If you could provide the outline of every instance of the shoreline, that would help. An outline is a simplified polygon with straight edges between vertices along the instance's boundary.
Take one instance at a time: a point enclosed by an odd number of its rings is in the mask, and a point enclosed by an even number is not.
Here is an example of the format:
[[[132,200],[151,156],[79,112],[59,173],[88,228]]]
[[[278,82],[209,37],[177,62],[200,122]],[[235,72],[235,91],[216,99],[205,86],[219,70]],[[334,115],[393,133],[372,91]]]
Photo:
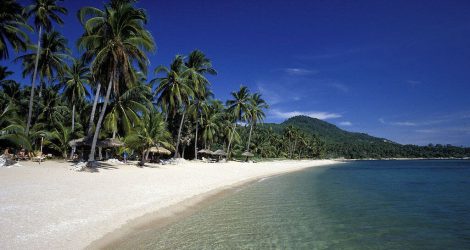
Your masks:
[[[274,174],[273,175],[256,177],[255,178],[212,190],[195,196],[174,204],[149,213],[136,218],[132,219],[125,224],[113,231],[108,233],[101,238],[92,242],[84,249],[113,249],[128,239],[137,236],[142,231],[149,229],[161,229],[179,221],[192,215],[214,203],[248,186],[261,180],[295,172],[305,170],[306,168],[289,172]]]
[[[0,193],[0,223],[0,242],[5,248],[12,249],[34,248],[47,249],[81,248],[94,249],[103,247],[125,237],[137,229],[157,223],[170,223],[216,199],[223,196],[244,185],[264,178],[310,168],[342,163],[334,160],[305,160],[295,161],[280,161],[253,163],[241,163],[237,162],[217,163],[186,162],[179,165],[160,165],[141,168],[129,165],[108,164],[98,169],[99,173],[88,173],[69,171],[71,163],[48,161],[41,164],[26,162],[20,162],[24,166],[0,170],[0,181],[6,186]]]

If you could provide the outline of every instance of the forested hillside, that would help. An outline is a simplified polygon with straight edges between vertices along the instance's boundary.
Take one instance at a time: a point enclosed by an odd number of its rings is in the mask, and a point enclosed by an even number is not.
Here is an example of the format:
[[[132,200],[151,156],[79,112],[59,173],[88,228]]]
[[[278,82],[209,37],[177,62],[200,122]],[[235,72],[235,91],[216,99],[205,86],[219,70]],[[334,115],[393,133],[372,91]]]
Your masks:
[[[459,157],[470,157],[470,148],[465,148],[448,145],[430,145],[426,146],[404,145],[382,138],[374,137],[364,133],[357,133],[345,131],[330,123],[318,119],[305,116],[296,116],[287,120],[280,124],[267,123],[262,126],[265,128],[271,128],[274,133],[282,134],[288,128],[297,128],[303,133],[316,137],[324,144],[323,157],[367,158],[397,158],[401,157],[420,158]]]

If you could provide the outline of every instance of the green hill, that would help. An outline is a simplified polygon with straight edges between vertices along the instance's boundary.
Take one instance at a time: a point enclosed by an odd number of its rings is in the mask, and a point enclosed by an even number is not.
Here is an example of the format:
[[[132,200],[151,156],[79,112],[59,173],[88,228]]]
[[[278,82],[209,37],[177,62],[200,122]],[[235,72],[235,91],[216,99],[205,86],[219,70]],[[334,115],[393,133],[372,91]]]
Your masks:
[[[286,127],[291,125],[299,129],[305,134],[317,137],[324,143],[325,149],[325,157],[365,158],[380,158],[403,157],[410,157],[414,158],[423,157],[465,157],[470,155],[470,149],[448,145],[432,145],[426,146],[404,145],[382,138],[375,137],[364,133],[349,132],[339,128],[335,125],[318,119],[305,116],[295,116],[287,120],[280,124],[268,123],[264,124],[263,127],[272,129],[275,133],[282,134]]]

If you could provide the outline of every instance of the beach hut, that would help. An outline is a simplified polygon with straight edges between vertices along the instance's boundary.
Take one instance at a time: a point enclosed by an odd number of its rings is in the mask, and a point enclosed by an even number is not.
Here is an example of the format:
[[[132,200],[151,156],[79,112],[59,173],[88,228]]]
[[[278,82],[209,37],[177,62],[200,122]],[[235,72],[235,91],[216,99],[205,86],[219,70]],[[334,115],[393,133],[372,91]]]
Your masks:
[[[119,140],[115,138],[106,138],[108,139],[99,140],[97,141],[96,146],[98,147],[99,157],[100,161],[102,158],[102,148],[112,148],[124,146],[124,143]],[[91,147],[93,138],[91,137],[84,137],[79,139],[71,140],[69,143],[70,146],[75,149],[77,147]],[[105,158],[108,158],[107,154]]]

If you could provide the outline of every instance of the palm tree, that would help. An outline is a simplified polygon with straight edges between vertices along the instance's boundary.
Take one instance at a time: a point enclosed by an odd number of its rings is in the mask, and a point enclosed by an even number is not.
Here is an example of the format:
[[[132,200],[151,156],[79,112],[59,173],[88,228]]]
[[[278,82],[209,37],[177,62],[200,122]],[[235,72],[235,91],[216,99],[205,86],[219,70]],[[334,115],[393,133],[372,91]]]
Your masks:
[[[208,143],[210,149],[210,146],[215,138],[219,132],[221,128],[221,121],[223,113],[221,111],[218,106],[220,101],[212,101],[210,106],[209,106],[207,111],[203,115],[203,136],[205,147],[205,148],[209,148],[207,146]]]
[[[28,150],[31,149],[31,145],[27,137],[24,133],[24,126],[20,124],[23,122],[18,117],[15,105],[11,103],[0,112],[0,141],[5,140],[18,146],[22,146]]]
[[[232,92],[231,94],[233,99],[227,100],[226,105],[228,108],[227,107],[227,111],[231,113],[233,118],[233,126],[232,130],[233,130],[230,137],[228,146],[227,151],[228,158],[230,158],[230,150],[233,137],[236,127],[236,123],[239,121],[243,121],[245,114],[248,109],[250,97],[249,91],[247,87],[245,86],[241,86],[238,92]]]
[[[64,159],[67,159],[67,153],[69,146],[70,148],[69,143],[72,138],[73,130],[69,127],[67,127],[61,124],[58,124],[54,130],[50,133],[48,133],[46,139],[44,143],[44,145],[49,147],[61,153]]]
[[[104,128],[109,131],[113,133],[113,138],[115,138],[120,124],[123,131],[127,134],[129,134],[133,128],[138,125],[141,120],[141,114],[148,112],[148,107],[151,107],[151,103],[146,96],[151,92],[150,87],[142,84],[138,84],[140,85],[134,86],[127,90],[118,97],[116,97],[114,101],[110,106],[110,112],[106,116],[104,120]]]
[[[7,43],[9,43],[13,49],[17,52],[26,50],[29,42],[29,36],[25,32],[25,30],[32,30],[30,26],[26,24],[25,20],[22,14],[23,7],[14,0],[2,0],[0,3],[0,59],[9,59],[9,53]]]
[[[36,0],[30,5],[25,7],[24,12],[28,18],[32,16],[35,28],[38,30],[38,40],[36,49],[36,53],[33,76],[32,81],[28,115],[26,130],[26,134],[28,134],[30,129],[31,121],[32,110],[36,78],[40,55],[42,35],[42,29],[44,29],[48,32],[52,30],[52,21],[53,21],[61,25],[63,21],[59,15],[60,14],[67,14],[67,9],[63,7],[57,5],[58,0]]]
[[[251,96],[251,97],[249,101],[249,106],[247,112],[247,117],[250,124],[250,130],[247,144],[246,151],[249,152],[250,150],[250,145],[253,127],[255,126],[258,121],[262,121],[263,118],[264,120],[265,115],[263,109],[269,108],[266,102],[261,98],[261,94],[257,93],[256,93]]]
[[[167,115],[175,116],[179,109],[181,113],[181,119],[176,142],[174,158],[179,157],[179,146],[181,138],[181,133],[186,113],[186,108],[189,106],[191,98],[194,97],[194,92],[190,85],[190,82],[185,74],[187,71],[187,67],[185,66],[183,57],[178,55],[174,59],[169,68],[162,66],[160,66],[155,69],[155,73],[163,72],[165,74],[163,77],[152,80],[153,82],[158,81],[159,85],[156,90],[158,97],[157,102],[163,109],[167,111]]]
[[[60,86],[57,85],[45,88],[43,97],[39,103],[41,110],[38,117],[38,121],[47,124],[47,129],[52,129],[61,124],[65,123],[65,117],[69,114],[69,109],[64,102],[62,97],[59,93]]]
[[[72,66],[66,70],[65,75],[63,79],[64,95],[72,106],[72,112],[71,131],[73,132],[75,128],[75,112],[76,104],[80,101],[82,101],[85,97],[89,96],[88,90],[85,88],[88,83],[89,75],[89,68],[84,65],[83,61],[74,59]]]
[[[191,82],[195,90],[195,94],[193,102],[193,109],[195,117],[196,124],[195,128],[195,144],[194,142],[195,159],[197,159],[197,151],[198,131],[200,114],[205,106],[205,101],[213,95],[208,88],[209,82],[205,76],[206,74],[215,75],[218,73],[216,71],[212,66],[211,60],[207,58],[201,50],[195,50],[190,53],[186,62],[185,63],[186,67],[188,70],[188,77]]]
[[[147,70],[148,59],[143,51],[152,51],[156,48],[151,34],[143,27],[147,20],[144,10],[134,8],[130,3],[122,3],[115,6],[105,6],[103,10],[92,7],[88,7],[82,8],[79,12],[80,21],[84,24],[85,32],[79,40],[78,43],[80,47],[92,52],[96,55],[91,64],[91,71],[94,77],[100,81],[108,80],[108,84],[102,109],[99,116],[93,138],[90,155],[88,161],[90,165],[94,160],[94,156],[98,137],[110,97],[112,88],[115,96],[119,96],[119,84],[130,85],[136,81],[133,67],[135,63],[145,74]]]
[[[65,61],[70,58],[70,51],[67,46],[67,40],[59,33],[55,31],[48,33],[44,33],[40,39],[43,45],[40,55],[38,57],[38,53],[29,53],[16,58],[15,61],[21,60],[23,65],[23,76],[33,73],[33,77],[35,77],[36,72],[39,71],[40,81],[41,82],[40,87],[39,95],[42,96],[42,88],[44,80],[53,81],[57,75],[61,76],[65,73],[66,65]],[[34,79],[30,94],[26,132],[28,134],[30,129],[33,109],[33,102],[35,87]]]
[[[171,139],[171,135],[167,128],[166,122],[164,121],[163,116],[154,109],[152,109],[149,113],[144,115],[141,122],[139,124],[125,139],[125,144],[131,148],[136,149],[141,152],[141,160],[139,164],[140,166],[144,165],[149,153],[149,148],[155,146],[163,146],[167,148],[172,149]]]

